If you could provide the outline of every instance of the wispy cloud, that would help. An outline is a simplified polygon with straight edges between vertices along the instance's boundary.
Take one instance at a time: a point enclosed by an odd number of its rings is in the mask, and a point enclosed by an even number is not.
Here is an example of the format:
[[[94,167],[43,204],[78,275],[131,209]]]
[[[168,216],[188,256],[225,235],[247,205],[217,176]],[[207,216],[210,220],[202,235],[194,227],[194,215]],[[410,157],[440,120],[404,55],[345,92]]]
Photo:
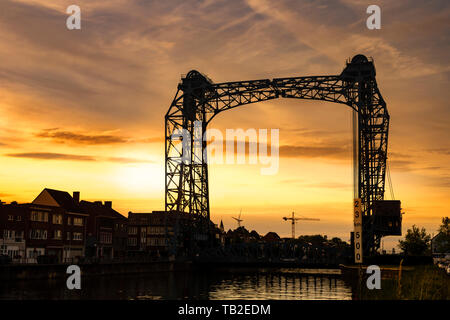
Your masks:
[[[49,138],[57,142],[63,143],[67,142],[71,142],[77,144],[95,145],[104,144],[111,144],[124,143],[128,141],[128,139],[123,137],[111,135],[105,135],[101,134],[97,135],[89,135],[71,132],[69,131],[59,131],[56,129],[47,129],[35,134],[36,137]]]
[[[334,182],[332,181],[328,182],[308,183],[308,181],[304,179],[288,179],[280,181],[280,183],[285,184],[289,184],[298,185],[299,187],[306,188],[310,188],[329,189],[347,189],[352,187],[352,184],[348,183]]]
[[[351,151],[350,146],[336,140],[334,143],[326,142],[314,142],[299,144],[283,145],[279,146],[279,156],[286,158],[315,158],[340,159],[338,160],[346,159],[350,159],[351,155]],[[271,154],[272,145],[263,143],[244,141],[245,149],[244,154],[248,157],[250,149],[260,152],[260,149],[266,150],[267,154]],[[233,146],[234,155],[240,154],[241,150],[237,148],[238,143],[242,145],[243,141],[230,140],[228,141],[222,141],[222,147],[224,151],[228,152],[232,151],[228,147],[229,144]],[[211,142],[209,141],[208,145],[211,149]]]
[[[446,155],[450,155],[450,148],[437,148],[435,149],[428,149],[429,152],[439,154]]]
[[[150,160],[140,159],[124,157],[107,157],[109,158],[104,158],[105,161],[121,163],[154,163],[154,161]]]
[[[88,134],[84,133],[61,130],[57,128],[53,128],[49,129],[45,129],[35,134],[36,137],[43,138],[47,138],[55,142],[60,143],[65,143],[81,145],[103,145],[112,144],[135,143],[148,143],[163,142],[163,139],[155,137],[149,138],[135,139],[123,136],[118,135],[104,134],[105,133],[97,134]]]
[[[319,182],[321,183],[316,183],[306,184],[303,186],[311,188],[315,188],[336,189],[347,189],[352,187],[352,184],[348,183],[330,182]]]
[[[49,160],[61,160],[82,161],[95,161],[95,158],[90,156],[81,155],[65,154],[59,153],[37,152],[33,153],[32,152],[28,153],[13,153],[7,154],[5,155],[9,157],[24,158],[32,159]]]
[[[311,146],[293,145],[284,145],[280,146],[280,157],[297,158],[321,158],[344,159],[349,159],[350,148],[343,147],[337,146],[318,146],[316,144]]]
[[[10,197],[13,195],[5,193],[0,193],[0,197]]]
[[[5,154],[9,157],[24,158],[42,160],[53,160],[76,161],[90,161],[105,162],[128,163],[153,163],[154,161],[150,160],[133,158],[125,157],[99,157],[83,155],[67,154],[58,153],[40,152],[42,153],[34,152],[28,153],[15,153]]]
[[[365,25],[367,1],[357,0],[328,1],[324,0],[182,0],[160,1],[125,0],[76,0],[82,11],[82,30],[72,32],[65,29],[66,7],[74,2],[70,0],[0,0],[0,82],[2,86],[0,98],[2,153],[11,157],[41,161],[79,161],[89,164],[103,164],[150,163],[139,149],[139,143],[164,143],[164,115],[176,91],[180,76],[193,69],[204,72],[216,82],[289,76],[340,74],[344,61],[359,52],[374,57],[377,69],[377,81],[391,113],[389,141],[391,169],[400,173],[394,179],[395,183],[411,180],[446,188],[449,174],[448,161],[448,130],[449,37],[448,19],[450,8],[449,0],[417,1],[412,0],[378,1],[382,9],[382,30],[367,30]],[[270,128],[275,125],[280,128],[280,157],[295,159],[308,159],[319,162],[350,159],[350,120],[341,108],[314,101],[302,102],[304,109],[294,100],[280,100],[242,108],[234,114],[221,116],[214,122],[221,128],[236,127]],[[9,181],[27,181],[31,171],[36,179],[47,179],[46,174],[32,168],[28,171],[21,170],[21,161],[9,161],[13,170],[4,166],[1,173],[5,191],[19,194],[26,186],[11,190]],[[321,173],[314,181],[303,181],[313,187],[340,188]],[[267,187],[258,185],[248,176],[245,182],[257,191],[255,198],[247,197],[245,201],[259,201]],[[416,186],[404,184],[411,191],[401,200],[418,201]],[[163,147],[141,146],[163,158]],[[291,180],[293,170],[280,170],[280,180]],[[99,176],[93,175],[83,183],[90,188]],[[291,199],[282,199],[290,190],[282,190],[280,201],[287,202]],[[15,128],[18,132],[6,132],[4,128]],[[342,139],[345,143],[335,142],[331,139]],[[426,202],[434,196],[425,194]],[[77,180],[77,173],[69,179]]]

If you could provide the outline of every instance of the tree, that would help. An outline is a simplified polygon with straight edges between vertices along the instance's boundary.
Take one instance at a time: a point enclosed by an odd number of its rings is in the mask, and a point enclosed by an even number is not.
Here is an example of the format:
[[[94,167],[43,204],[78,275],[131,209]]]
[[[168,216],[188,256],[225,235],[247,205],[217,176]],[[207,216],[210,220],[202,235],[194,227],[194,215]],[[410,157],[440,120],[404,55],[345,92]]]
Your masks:
[[[327,242],[327,236],[317,235],[303,235],[298,237],[298,240],[303,243],[310,243],[317,246],[320,246]]]
[[[407,255],[422,255],[426,254],[430,252],[430,247],[431,235],[427,234],[425,228],[420,229],[413,224],[412,229],[408,229],[404,240],[399,240],[399,246],[403,253]]]
[[[449,217],[443,217],[442,220],[442,224],[439,228],[439,232],[441,232],[447,235],[450,235],[450,221]]]
[[[442,224],[439,228],[438,232],[439,232],[433,240],[433,251],[436,252],[441,253],[445,253],[450,252],[450,221],[449,217],[443,217],[442,220]]]
[[[332,244],[333,244],[340,248],[344,248],[350,245],[346,242],[337,237],[333,237],[329,242]]]

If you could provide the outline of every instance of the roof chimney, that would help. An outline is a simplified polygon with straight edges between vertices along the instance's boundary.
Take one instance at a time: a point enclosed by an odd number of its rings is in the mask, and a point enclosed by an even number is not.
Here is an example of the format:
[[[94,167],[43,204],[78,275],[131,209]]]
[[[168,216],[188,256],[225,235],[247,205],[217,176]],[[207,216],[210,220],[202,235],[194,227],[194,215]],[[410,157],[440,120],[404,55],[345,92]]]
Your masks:
[[[112,201],[105,201],[104,204],[105,207],[111,209],[112,207]]]
[[[74,191],[73,194],[73,200],[77,203],[79,203],[80,199],[80,192],[78,191]]]

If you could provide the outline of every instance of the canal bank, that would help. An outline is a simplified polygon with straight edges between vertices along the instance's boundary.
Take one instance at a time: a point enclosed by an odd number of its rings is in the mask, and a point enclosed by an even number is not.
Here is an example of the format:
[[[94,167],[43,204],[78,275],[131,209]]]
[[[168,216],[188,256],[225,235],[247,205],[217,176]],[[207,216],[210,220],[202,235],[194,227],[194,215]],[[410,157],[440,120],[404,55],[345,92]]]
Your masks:
[[[127,275],[168,272],[183,271],[189,272],[194,271],[222,270],[233,269],[252,270],[262,268],[292,268],[325,269],[339,269],[339,264],[334,264],[316,263],[312,262],[304,263],[300,263],[297,261],[284,261],[278,260],[274,261],[264,260],[235,260],[231,259],[227,261],[220,259],[195,259],[192,260],[132,261],[110,262],[84,263],[73,263],[80,267],[82,275],[88,277],[92,276],[113,275]],[[70,264],[11,264],[9,265],[0,265],[0,281],[7,281],[37,279],[46,279],[67,278],[67,269]]]
[[[188,261],[153,261],[149,262],[124,262],[77,264],[80,268],[83,277],[110,275],[120,275],[135,274],[156,273],[178,271],[190,271],[192,268],[192,262]],[[0,281],[6,281],[37,279],[53,279],[67,277],[67,270],[68,264],[24,264],[20,265],[4,265],[0,266]]]

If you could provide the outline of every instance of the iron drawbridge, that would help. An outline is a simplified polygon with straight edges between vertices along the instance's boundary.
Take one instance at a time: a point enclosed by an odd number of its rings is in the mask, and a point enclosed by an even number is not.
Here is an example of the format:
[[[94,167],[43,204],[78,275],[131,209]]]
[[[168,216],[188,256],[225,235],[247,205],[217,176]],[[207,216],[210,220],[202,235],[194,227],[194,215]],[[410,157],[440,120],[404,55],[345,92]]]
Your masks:
[[[389,230],[378,228],[375,222],[375,202],[384,200],[389,126],[390,117],[384,100],[378,88],[376,80],[376,72],[373,61],[362,55],[355,55],[346,65],[343,71],[337,75],[295,77],[219,83],[213,83],[209,78],[197,71],[193,70],[183,77],[165,118],[165,212],[188,213],[197,229],[197,239],[209,227],[210,215],[208,176],[208,165],[206,157],[207,142],[203,140],[195,141],[196,131],[200,128],[204,133],[209,123],[220,113],[244,105],[281,98],[287,98],[326,101],[345,105],[353,109],[356,122],[355,147],[355,197],[361,198],[363,218],[363,236],[364,254],[371,254],[379,248],[381,236],[389,234]],[[181,137],[179,133],[183,129],[191,134],[187,137]],[[180,142],[186,147],[180,148]]]

